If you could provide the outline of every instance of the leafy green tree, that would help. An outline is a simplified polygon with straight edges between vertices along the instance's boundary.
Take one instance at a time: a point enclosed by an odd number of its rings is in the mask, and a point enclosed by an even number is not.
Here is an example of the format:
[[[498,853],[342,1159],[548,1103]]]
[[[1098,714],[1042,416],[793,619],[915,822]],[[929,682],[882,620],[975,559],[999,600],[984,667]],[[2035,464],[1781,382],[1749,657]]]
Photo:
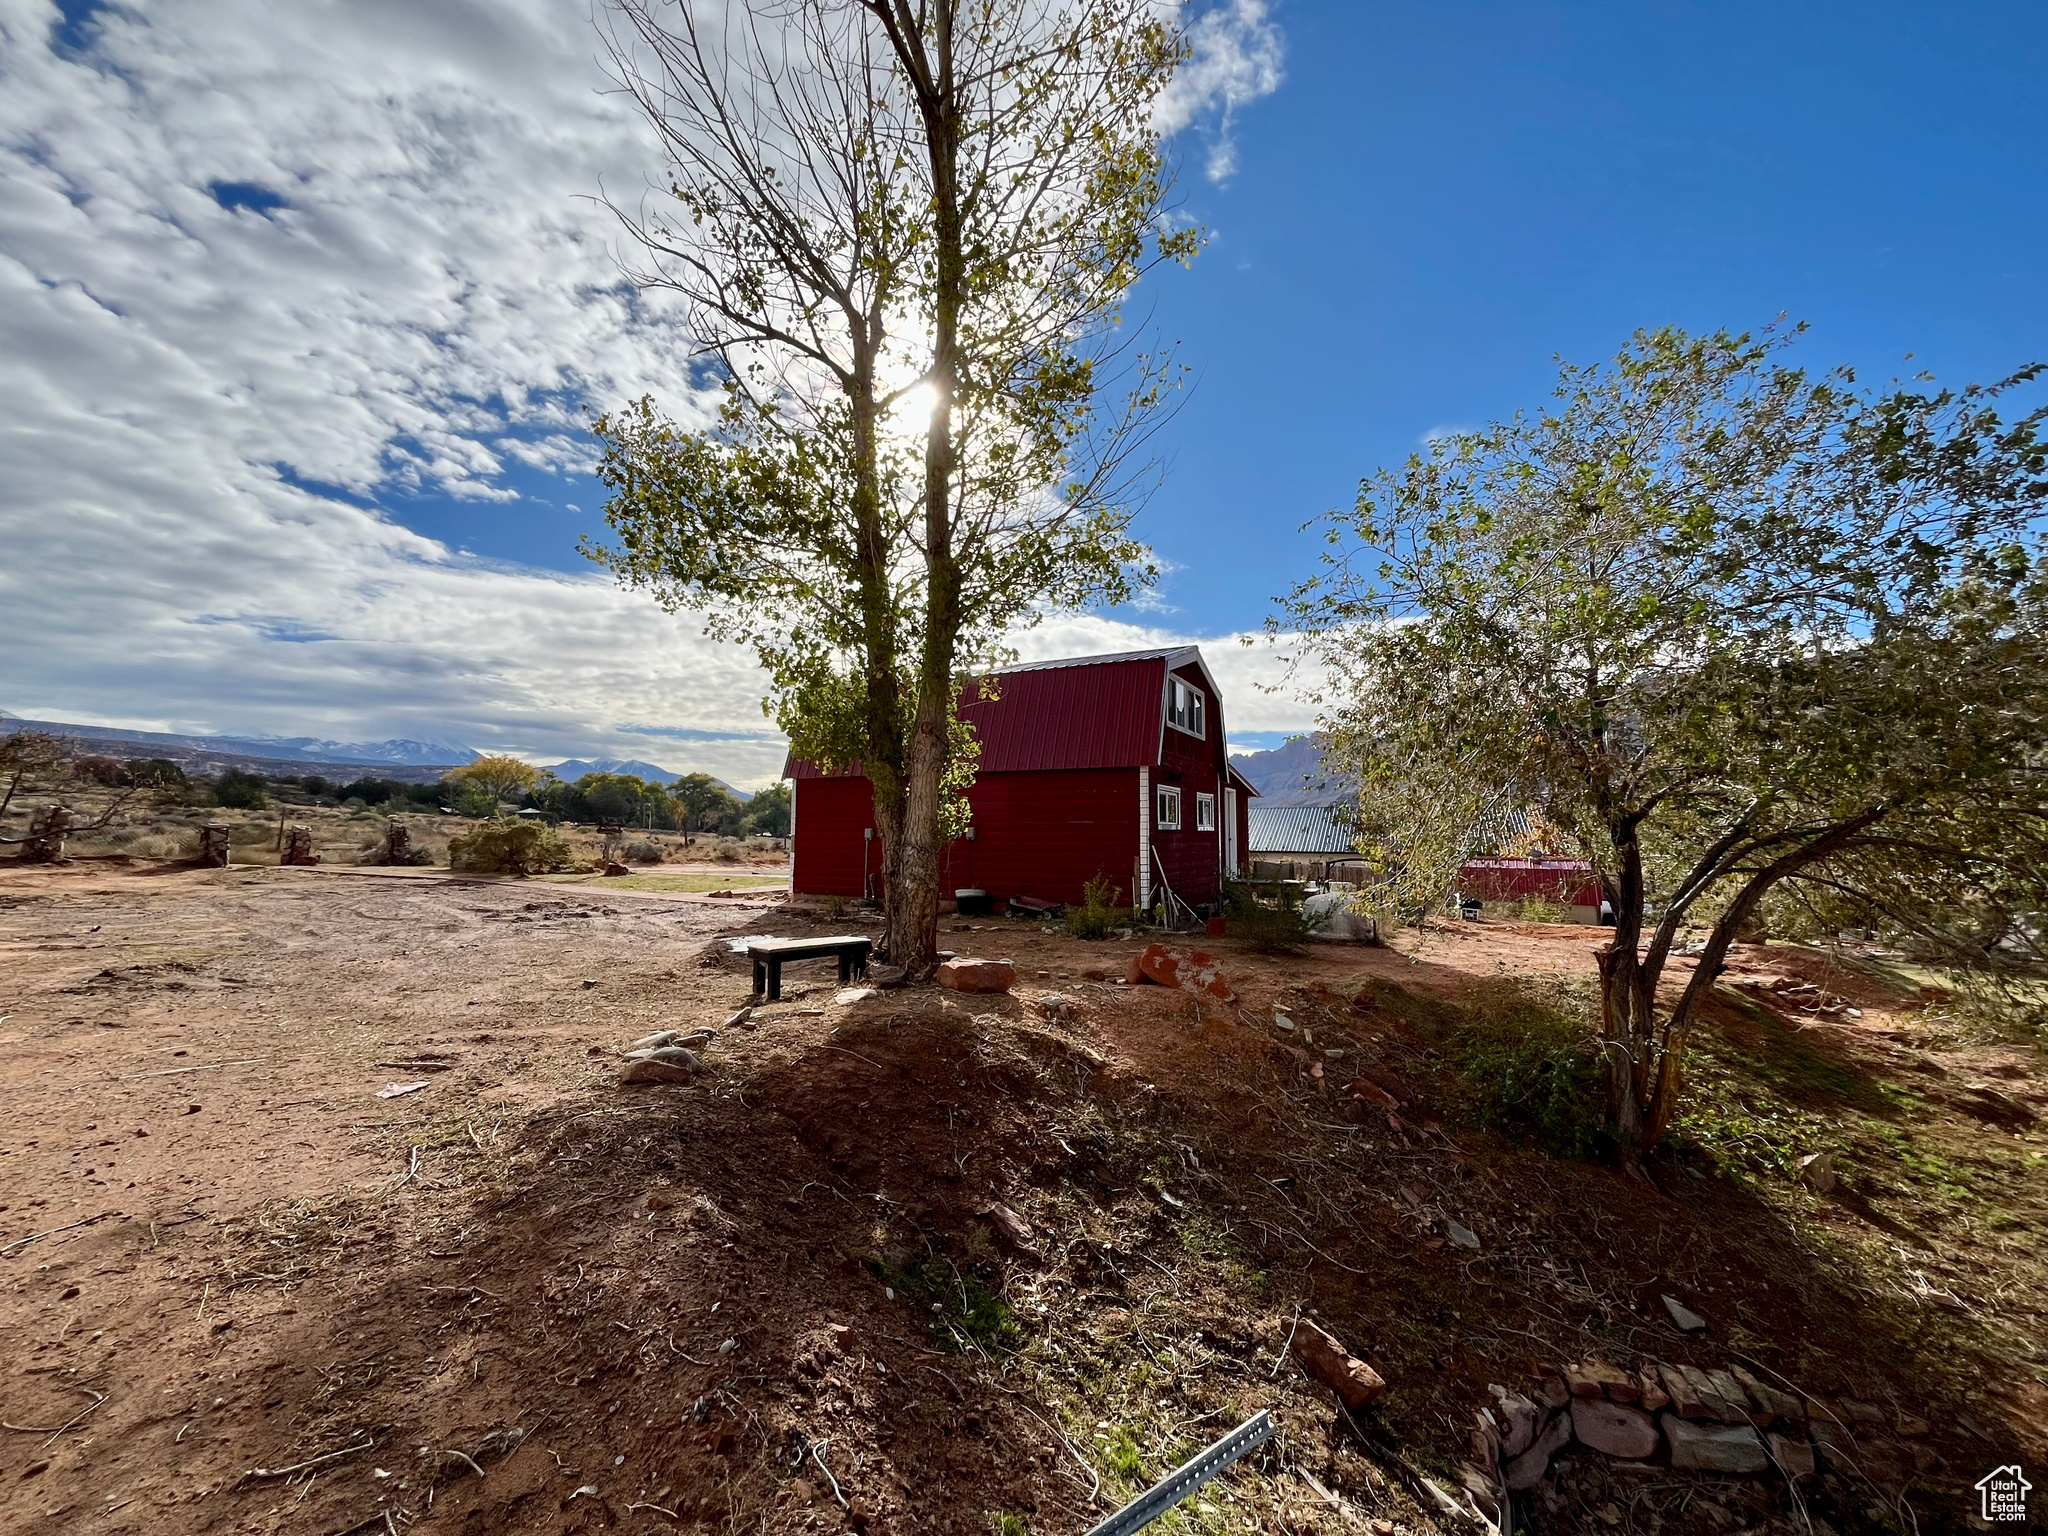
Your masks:
[[[699,772],[684,775],[668,787],[668,794],[674,806],[676,822],[685,833],[723,828],[739,819],[740,804],[726,787],[710,775]]]
[[[595,773],[586,775],[572,786],[573,802],[581,808],[583,819],[636,827],[669,828],[675,825],[669,799],[663,787],[631,774]]]
[[[471,803],[481,804],[487,797],[490,808],[481,814],[495,814],[495,807],[502,803],[516,803],[535,787],[541,771],[517,758],[505,755],[485,755],[450,770],[443,779],[458,806],[464,803],[466,791],[472,791],[466,798]]]
[[[791,812],[791,794],[787,782],[776,782],[757,792],[746,805],[746,828],[750,833],[772,837],[785,837],[789,835]]]
[[[921,972],[935,961],[939,853],[961,824],[975,754],[956,712],[962,676],[1001,654],[1007,634],[1060,607],[1123,601],[1155,571],[1128,528],[1148,476],[1141,453],[1178,377],[1165,355],[1138,352],[1118,328],[1124,297],[1154,262],[1191,258],[1199,237],[1166,216],[1167,177],[1151,112],[1186,49],[1154,0],[1008,4],[990,0],[743,0],[715,28],[660,0],[612,0],[614,72],[661,137],[676,208],[630,228],[651,259],[643,280],[681,295],[695,334],[717,358],[728,395],[715,425],[686,432],[643,403],[597,422],[616,545],[590,552],[671,608],[703,611],[714,634],[751,645],[770,678],[769,710],[803,759],[863,769],[873,784],[886,897],[884,944],[892,959]]]
[[[1995,969],[2039,963],[2048,890],[2048,567],[2042,563],[2048,470],[2041,409],[2003,421],[1996,400],[2038,378],[2032,367],[1995,387],[1937,391],[1923,380],[1870,394],[1845,369],[1817,378],[1775,359],[1792,337],[1660,332],[1642,333],[1609,365],[1564,370],[1551,408],[1434,442],[1427,453],[1365,482],[1353,511],[1329,516],[1325,569],[1294,591],[1274,625],[1298,630],[1324,681],[1317,690],[1335,766],[1360,778],[1359,840],[1391,873],[1383,901],[1405,908],[1440,904],[1478,830],[1508,808],[1535,808],[1593,860],[1617,927],[1599,961],[1608,1117],[1629,1157],[1657,1141],[1679,1107],[1686,1043],[1730,946],[1771,903],[1891,931],[1959,964]],[[1658,992],[1687,933],[1704,944],[1668,1005]]]

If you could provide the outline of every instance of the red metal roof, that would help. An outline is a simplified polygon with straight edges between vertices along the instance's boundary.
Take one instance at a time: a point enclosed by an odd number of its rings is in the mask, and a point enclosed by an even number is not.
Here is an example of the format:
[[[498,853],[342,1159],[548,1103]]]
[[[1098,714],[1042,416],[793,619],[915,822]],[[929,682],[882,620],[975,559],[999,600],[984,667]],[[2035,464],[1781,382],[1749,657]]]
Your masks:
[[[1195,647],[1171,648],[1025,664],[992,674],[998,698],[984,701],[978,683],[969,683],[962,693],[960,715],[973,723],[981,743],[979,773],[1154,766],[1160,761],[1167,668],[1201,663]],[[791,759],[784,775],[807,779],[822,776],[814,766]],[[1222,737],[1222,711],[1212,685],[1213,732]]]

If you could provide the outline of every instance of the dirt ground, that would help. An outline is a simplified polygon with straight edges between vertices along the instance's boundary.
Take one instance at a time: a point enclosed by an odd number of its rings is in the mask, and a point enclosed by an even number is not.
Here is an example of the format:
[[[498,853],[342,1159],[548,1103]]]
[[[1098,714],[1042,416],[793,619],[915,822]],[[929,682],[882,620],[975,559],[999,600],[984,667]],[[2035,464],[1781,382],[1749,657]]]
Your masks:
[[[1018,963],[1016,994],[992,999],[919,988],[841,1004],[826,965],[791,971],[784,1000],[727,1029],[751,982],[717,937],[845,930],[765,898],[463,879],[430,871],[118,868],[0,869],[0,1086],[10,1107],[0,1157],[0,1528],[10,1532],[961,1531],[1007,1536],[1079,1531],[1245,1415],[1270,1407],[1283,1432],[1159,1529],[1287,1532],[1457,1529],[1419,1504],[1412,1468],[1450,1484],[1485,1390],[1596,1349],[1617,1362],[1751,1360],[1802,1389],[1884,1405],[1859,1478],[1779,1486],[1569,1462],[1526,1516],[1534,1531],[1967,1530],[1978,1476],[2048,1451],[2041,1058],[2036,1044],[1975,1034],[1909,978],[1791,948],[1744,951],[1698,1068],[1706,1109],[1645,1183],[1459,1112],[1459,1019],[1587,976],[1597,930],[1486,924],[1271,958],[1218,943],[1238,1004],[1118,984],[1137,942],[1085,944],[1017,922],[949,922],[946,943]],[[1283,1349],[1294,1316],[1316,1317],[1388,1377],[1373,1445],[1350,1437]],[[652,1029],[722,1028],[691,1084],[620,1088],[618,1051]],[[1368,1111],[1341,1086],[1366,1069],[1411,1086],[1404,1119]],[[1837,1150],[1844,1184],[1825,1197],[1787,1174],[1789,1155]],[[1656,1298],[1674,1293],[1711,1320],[1705,1336],[1678,1336]],[[1822,987],[1818,1006],[1786,1004],[1764,982],[1794,976]],[[1000,1203],[1030,1226],[1022,1242],[985,1218]]]

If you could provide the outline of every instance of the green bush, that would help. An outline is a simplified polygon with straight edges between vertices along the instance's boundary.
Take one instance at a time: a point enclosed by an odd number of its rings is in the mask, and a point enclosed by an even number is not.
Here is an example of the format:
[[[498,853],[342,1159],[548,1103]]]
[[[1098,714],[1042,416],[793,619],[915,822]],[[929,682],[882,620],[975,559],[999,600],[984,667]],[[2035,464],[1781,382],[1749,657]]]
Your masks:
[[[263,781],[259,776],[230,767],[219,775],[214,788],[214,796],[218,806],[235,809],[263,809],[267,803]]]
[[[568,844],[554,828],[534,820],[495,818],[451,839],[449,848],[451,870],[523,876],[571,868],[575,860]]]
[[[1060,919],[1069,935],[1086,940],[1103,940],[1118,930],[1130,927],[1134,921],[1130,909],[1117,906],[1117,901],[1121,894],[1120,888],[1112,886],[1106,876],[1100,874],[1084,884],[1084,902],[1080,905],[1068,905]]]
[[[1568,998],[1524,999],[1502,1007],[1471,1010],[1446,1042],[1447,1053],[1462,1083],[1458,1109],[1463,1119],[1512,1136],[1529,1137],[1553,1155],[1588,1159],[1605,1156],[1610,1149],[1604,1122],[1597,1041],[1588,1022]]]
[[[1268,894],[1262,896],[1252,884],[1226,881],[1223,891],[1227,932],[1255,953],[1274,954],[1298,952],[1307,946],[1313,932],[1304,914],[1300,896],[1288,886],[1276,880]]]

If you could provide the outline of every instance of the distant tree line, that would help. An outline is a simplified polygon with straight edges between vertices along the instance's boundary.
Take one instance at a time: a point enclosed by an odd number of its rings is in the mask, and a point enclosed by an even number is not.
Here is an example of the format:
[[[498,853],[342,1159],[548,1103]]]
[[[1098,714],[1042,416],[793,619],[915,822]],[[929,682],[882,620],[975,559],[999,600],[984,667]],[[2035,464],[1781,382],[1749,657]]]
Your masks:
[[[616,823],[630,828],[734,836],[787,836],[790,825],[790,794],[787,785],[776,783],[745,802],[709,774],[691,773],[666,786],[629,774],[597,773],[570,783],[510,756],[486,756],[450,771],[438,782],[414,783],[365,775],[344,782],[321,775],[266,775],[231,767],[213,776],[192,776],[172,760],[76,756],[68,757],[70,773],[109,788],[154,790],[162,802],[246,810],[266,809],[275,798],[286,802],[381,807],[390,812],[455,812],[481,820],[500,816],[509,808],[538,810],[561,822]],[[57,771],[67,760],[65,741],[21,732],[0,744],[0,796],[6,797],[37,772]]]

